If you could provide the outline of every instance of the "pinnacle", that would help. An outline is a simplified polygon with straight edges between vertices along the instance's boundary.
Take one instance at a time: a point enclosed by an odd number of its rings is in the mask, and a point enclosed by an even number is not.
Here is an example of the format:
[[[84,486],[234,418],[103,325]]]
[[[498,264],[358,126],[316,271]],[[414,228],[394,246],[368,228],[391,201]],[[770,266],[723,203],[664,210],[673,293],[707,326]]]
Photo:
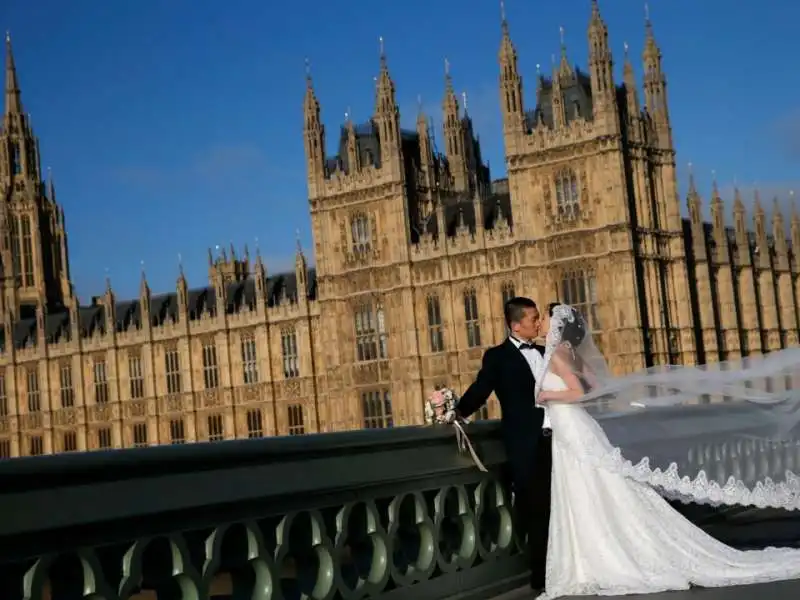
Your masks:
[[[22,106],[20,98],[20,92],[10,34],[8,31],[6,34],[6,50],[5,73],[5,114],[18,114],[22,113]]]

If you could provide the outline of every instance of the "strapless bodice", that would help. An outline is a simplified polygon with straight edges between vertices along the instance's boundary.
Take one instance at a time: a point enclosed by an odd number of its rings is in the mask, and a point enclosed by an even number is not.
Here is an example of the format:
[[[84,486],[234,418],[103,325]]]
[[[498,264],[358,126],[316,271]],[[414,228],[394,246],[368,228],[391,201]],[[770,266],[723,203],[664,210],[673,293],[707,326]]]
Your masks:
[[[542,382],[542,390],[549,391],[563,391],[568,389],[567,385],[561,377],[552,372],[548,371],[545,376]]]

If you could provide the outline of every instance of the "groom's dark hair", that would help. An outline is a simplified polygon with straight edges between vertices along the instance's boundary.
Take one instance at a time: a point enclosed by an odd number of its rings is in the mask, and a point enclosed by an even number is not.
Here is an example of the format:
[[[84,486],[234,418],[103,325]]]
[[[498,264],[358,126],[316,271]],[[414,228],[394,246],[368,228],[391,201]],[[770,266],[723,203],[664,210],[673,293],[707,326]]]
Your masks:
[[[510,329],[512,323],[520,322],[523,318],[527,309],[536,309],[537,307],[536,303],[528,297],[514,297],[505,302],[504,309],[504,315],[507,327]]]

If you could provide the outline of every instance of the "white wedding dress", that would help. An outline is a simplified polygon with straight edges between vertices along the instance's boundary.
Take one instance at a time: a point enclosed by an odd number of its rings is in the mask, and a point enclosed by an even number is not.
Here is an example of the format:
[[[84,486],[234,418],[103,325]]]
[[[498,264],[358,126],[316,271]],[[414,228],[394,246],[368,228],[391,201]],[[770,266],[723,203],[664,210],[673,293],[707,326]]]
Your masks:
[[[718,587],[800,578],[800,550],[770,548],[756,551],[740,551],[727,546],[708,535],[677,512],[652,487],[628,478],[613,468],[602,468],[587,462],[582,455],[607,456],[614,450],[599,424],[579,405],[552,403],[547,406],[552,428],[552,494],[546,572],[546,591],[542,598],[582,595],[607,596],[650,593],[687,589],[691,586]],[[560,391],[566,389],[563,379],[548,371],[542,382],[542,390]]]

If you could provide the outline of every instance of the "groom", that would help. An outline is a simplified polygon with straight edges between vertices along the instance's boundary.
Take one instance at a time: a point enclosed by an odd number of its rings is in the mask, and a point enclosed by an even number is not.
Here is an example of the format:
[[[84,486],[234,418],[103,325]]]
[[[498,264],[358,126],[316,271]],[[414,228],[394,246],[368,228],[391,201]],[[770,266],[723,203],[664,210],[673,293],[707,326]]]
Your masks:
[[[534,405],[534,392],[537,374],[542,372],[544,348],[531,342],[539,335],[540,315],[535,301],[524,297],[515,297],[505,302],[504,315],[510,334],[503,343],[486,351],[476,379],[463,395],[455,409],[456,415],[466,418],[484,405],[494,391],[502,409],[501,426],[515,492],[515,506],[523,534],[527,534],[531,574],[531,587],[537,591],[543,591],[545,584],[545,570],[550,509],[551,447],[551,428],[544,409]]]

